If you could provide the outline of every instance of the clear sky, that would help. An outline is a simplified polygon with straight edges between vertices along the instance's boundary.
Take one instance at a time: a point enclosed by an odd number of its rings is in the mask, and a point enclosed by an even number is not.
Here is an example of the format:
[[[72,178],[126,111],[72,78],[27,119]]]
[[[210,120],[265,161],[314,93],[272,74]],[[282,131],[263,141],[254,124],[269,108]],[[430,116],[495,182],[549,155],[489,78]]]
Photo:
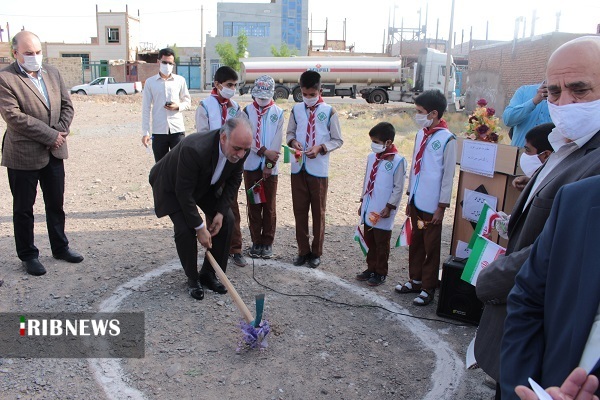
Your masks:
[[[345,18],[347,26],[346,33],[347,43],[356,45],[356,51],[367,52],[381,52],[386,27],[393,24],[395,10],[395,26],[399,28],[403,19],[405,28],[416,28],[419,24],[419,10],[421,10],[421,25],[425,24],[426,13],[428,18],[428,37],[435,37],[437,22],[439,18],[438,38],[448,39],[449,29],[451,0],[427,0],[409,2],[400,0],[367,0],[361,6],[358,0],[309,0],[309,25],[315,30],[322,30],[328,18],[329,39],[343,39],[342,27]],[[533,11],[536,10],[535,35],[555,31],[557,19],[556,14],[560,11],[559,30],[564,32],[583,33],[595,33],[600,20],[600,0],[456,0],[454,26],[458,44],[463,30],[466,42],[472,29],[474,39],[485,39],[487,22],[489,29],[488,39],[493,40],[510,40],[514,37],[516,17],[525,17],[525,35],[530,36]],[[125,11],[125,3],[129,8],[130,14],[137,15],[139,9],[141,24],[141,34],[140,41],[153,43],[159,48],[168,44],[182,46],[200,46],[201,30],[200,6],[204,6],[204,32],[216,34],[216,20],[217,0],[182,0],[170,2],[163,0],[98,0],[99,11]],[[95,17],[96,2],[67,0],[30,0],[25,3],[3,1],[0,7],[0,25],[5,29],[8,21],[12,36],[23,27],[38,34],[43,41],[54,41],[72,43],[89,43],[90,37],[96,36]],[[269,3],[269,0],[240,0],[236,3]],[[313,44],[322,44],[323,34],[314,34]],[[519,36],[523,36],[523,26],[521,22]],[[7,41],[7,34],[3,31],[3,40]],[[241,5],[239,13],[245,13]],[[411,38],[407,33],[405,39]]]

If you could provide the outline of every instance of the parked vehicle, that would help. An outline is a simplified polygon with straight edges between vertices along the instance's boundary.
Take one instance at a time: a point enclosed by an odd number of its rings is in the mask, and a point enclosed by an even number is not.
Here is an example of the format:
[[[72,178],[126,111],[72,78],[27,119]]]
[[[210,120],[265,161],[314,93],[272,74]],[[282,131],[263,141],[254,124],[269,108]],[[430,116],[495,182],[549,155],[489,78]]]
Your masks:
[[[430,89],[437,89],[443,91],[445,82],[446,62],[447,54],[428,48],[422,50],[414,68],[404,68],[400,58],[382,57],[290,57],[286,58],[270,57],[242,59],[240,75],[240,93],[244,94],[250,91],[256,78],[265,74],[272,76],[276,82],[274,98],[288,98],[290,94],[297,103],[303,101],[298,81],[300,74],[309,69],[320,73],[324,97],[338,96],[355,98],[359,95],[369,103],[383,104],[392,101],[412,102],[413,96]],[[455,102],[455,66],[452,62],[447,98],[451,105]]]
[[[87,84],[77,85],[71,88],[70,92],[73,94],[88,95],[102,94],[119,95],[126,95],[138,93],[142,91],[142,82],[130,82],[116,83],[113,77],[100,77]]]

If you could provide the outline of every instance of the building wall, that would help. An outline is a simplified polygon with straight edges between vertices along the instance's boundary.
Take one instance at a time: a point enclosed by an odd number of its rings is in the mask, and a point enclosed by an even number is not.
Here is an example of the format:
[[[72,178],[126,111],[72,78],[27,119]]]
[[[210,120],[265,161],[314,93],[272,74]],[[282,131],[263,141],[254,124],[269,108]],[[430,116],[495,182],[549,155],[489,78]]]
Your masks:
[[[56,58],[46,58],[45,62],[57,68],[58,69],[65,84],[68,89],[74,86],[82,83],[82,59],[77,57],[68,58],[64,58],[60,57]]]
[[[128,13],[120,12],[97,12],[97,37],[92,39],[92,43],[43,43],[45,56],[54,58],[59,57],[64,53],[89,54],[90,58],[90,62],[98,62],[102,60],[116,60],[135,61],[136,59],[139,40],[140,22],[138,18],[131,17]],[[119,28],[119,43],[108,43],[107,27]]]
[[[471,49],[469,56],[469,63],[466,84],[466,110],[473,110],[478,99],[483,98],[487,100],[489,105],[496,109],[498,115],[502,113],[517,89],[522,85],[540,83],[545,79],[547,60],[554,50],[566,42],[582,35],[556,32],[548,34],[521,39],[514,42],[503,43]]]
[[[217,3],[217,34],[214,38],[207,35],[205,43],[207,67],[206,72],[206,82],[212,82],[212,70],[218,64],[219,56],[215,49],[217,44],[229,42],[235,47],[237,43],[237,36],[224,36],[224,22],[269,22],[269,36],[261,37],[248,35],[248,49],[249,57],[272,57],[271,46],[275,46],[278,50],[284,41],[284,37],[296,37],[293,35],[299,35],[300,48],[297,49],[299,56],[308,55],[308,0],[276,0],[270,3]],[[293,7],[299,3],[300,13],[297,12],[298,7]],[[289,10],[284,16],[283,12],[284,9]],[[287,45],[291,48],[296,46]]]

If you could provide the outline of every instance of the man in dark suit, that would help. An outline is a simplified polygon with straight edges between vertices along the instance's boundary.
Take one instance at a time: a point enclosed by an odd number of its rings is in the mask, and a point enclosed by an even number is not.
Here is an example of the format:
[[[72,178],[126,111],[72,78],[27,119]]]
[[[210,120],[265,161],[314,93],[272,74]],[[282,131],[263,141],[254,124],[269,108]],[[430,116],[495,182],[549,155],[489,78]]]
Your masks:
[[[65,234],[64,191],[65,174],[63,160],[68,158],[67,137],[74,112],[68,91],[57,69],[47,64],[42,65],[42,51],[40,39],[31,32],[21,31],[12,38],[12,52],[17,61],[0,71],[0,112],[7,125],[2,144],[2,165],[7,167],[9,184],[13,197],[13,219],[15,240],[17,253],[28,273],[34,275],[42,275],[47,272],[38,259],[39,251],[34,244],[34,224],[33,207],[36,197],[38,181],[42,190],[45,206],[47,226],[53,257],[75,263],[83,261],[81,255],[69,249],[69,243]]]
[[[549,218],[542,232],[534,244],[528,259],[516,277],[515,284],[508,298],[508,311],[502,345],[501,374],[502,399],[519,399],[514,389],[519,385],[528,385],[527,380],[530,376],[543,387],[560,386],[575,367],[581,367],[588,373],[598,374],[600,367],[600,251],[598,244],[600,229],[600,177],[592,177],[576,183],[567,185],[560,189],[554,201]]]
[[[155,212],[158,218],[168,215],[174,224],[174,235],[177,252],[188,280],[189,294],[198,301],[204,297],[202,285],[218,293],[227,293],[226,289],[217,279],[206,256],[199,274],[197,268],[197,240],[205,248],[210,249],[222,269],[226,270],[234,218],[230,206],[242,180],[243,162],[252,144],[252,131],[249,121],[245,118],[234,118],[228,120],[220,129],[201,134],[195,133],[185,138],[151,169],[149,179],[154,195]],[[205,213],[206,221],[199,215],[198,206]]]
[[[566,43],[552,54],[547,64],[548,105],[552,119],[556,127],[548,137],[555,151],[532,177],[516,202],[508,226],[509,240],[505,256],[501,256],[482,271],[476,283],[477,295],[485,305],[475,342],[475,358],[484,371],[497,381],[502,379],[499,372],[501,342],[506,314],[506,299],[514,284],[514,278],[529,255],[531,246],[542,230],[547,219],[556,193],[562,186],[600,173],[600,73],[598,69],[600,62],[600,37],[589,36],[579,38]],[[501,397],[497,387],[497,398]]]

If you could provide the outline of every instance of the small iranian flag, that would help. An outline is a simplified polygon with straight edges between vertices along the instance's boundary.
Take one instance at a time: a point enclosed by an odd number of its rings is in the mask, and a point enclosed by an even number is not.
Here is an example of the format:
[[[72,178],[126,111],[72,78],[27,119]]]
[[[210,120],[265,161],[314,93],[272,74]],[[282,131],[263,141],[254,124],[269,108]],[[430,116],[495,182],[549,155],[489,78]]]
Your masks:
[[[489,239],[491,238],[492,229],[494,225],[494,221],[500,217],[500,215],[486,203],[484,203],[474,232],[469,242],[468,249],[473,249],[474,244],[478,236],[482,236]]]
[[[265,194],[264,189],[260,182],[256,182],[251,188],[247,190],[247,193],[250,204],[261,204],[266,202],[266,198]]]
[[[410,217],[408,218],[407,218],[402,226],[400,234],[397,239],[395,246],[396,248],[402,246],[408,246],[411,244],[412,230],[411,221]]]
[[[302,151],[295,149],[292,148],[286,145],[281,145],[284,149],[284,163],[290,163],[291,161],[291,156],[293,156],[299,164],[302,164]]]
[[[474,242],[474,245],[462,274],[461,279],[475,286],[478,276],[482,269],[486,268],[489,264],[495,260],[501,255],[505,253],[506,249],[491,241],[481,236],[477,236]]]
[[[366,256],[368,252],[369,249],[364,238],[362,231],[361,231],[359,226],[357,226],[355,231],[354,240],[357,241],[362,251],[364,256]]]

